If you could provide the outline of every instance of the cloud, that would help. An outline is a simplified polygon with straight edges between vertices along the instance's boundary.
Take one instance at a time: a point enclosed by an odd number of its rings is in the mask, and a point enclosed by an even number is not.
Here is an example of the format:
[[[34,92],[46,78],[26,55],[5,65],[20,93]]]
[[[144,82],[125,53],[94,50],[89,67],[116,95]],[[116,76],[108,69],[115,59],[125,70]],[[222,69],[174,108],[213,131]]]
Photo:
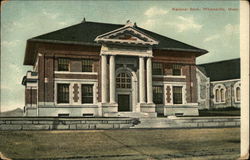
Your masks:
[[[60,22],[57,23],[59,24],[57,25],[64,26],[68,25],[68,23],[64,21]]]
[[[44,9],[42,10],[42,14],[48,17],[48,18],[55,19],[60,15],[56,13],[53,13],[49,12]]]
[[[176,19],[178,20],[175,22],[166,22],[166,26],[167,25],[171,26],[176,27],[178,32],[182,32],[190,30],[194,30],[198,31],[203,27],[200,23],[199,25],[197,22],[196,23],[193,16],[189,17],[178,16]]]
[[[220,37],[220,35],[216,34],[214,35],[209,36],[203,40],[205,41],[203,42],[207,42],[213,40],[221,38]]]
[[[227,24],[226,26],[225,24],[224,30],[225,28],[225,33],[229,35],[234,34],[238,34],[239,32],[239,25],[237,25]]]
[[[20,40],[14,40],[12,41],[2,41],[1,44],[2,47],[13,47],[17,45],[19,42],[20,44]]]
[[[152,29],[155,24],[156,24],[156,20],[152,19],[147,19],[145,22],[141,23],[141,25],[143,28]]]
[[[152,7],[150,8],[144,12],[144,15],[148,17],[159,16],[160,15],[164,15],[168,13],[168,11],[160,8],[154,7]]]

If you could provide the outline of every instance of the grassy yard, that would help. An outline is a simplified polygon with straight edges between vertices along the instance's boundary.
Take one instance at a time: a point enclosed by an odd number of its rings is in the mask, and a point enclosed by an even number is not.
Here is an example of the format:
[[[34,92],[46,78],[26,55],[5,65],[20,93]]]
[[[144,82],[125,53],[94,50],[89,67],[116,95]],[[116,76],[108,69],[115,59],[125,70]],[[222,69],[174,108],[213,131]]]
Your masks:
[[[239,158],[240,146],[240,128],[220,128],[214,129],[150,129],[140,130],[130,129],[122,130],[96,130],[74,131],[0,131],[0,150],[5,156],[16,159],[49,159],[51,158],[56,159],[69,158],[73,159],[104,160],[133,160],[137,159],[148,160],[173,159],[183,160],[186,159],[195,159],[199,160],[204,159],[228,159],[226,160]]]
[[[229,107],[225,108],[221,108],[215,109],[205,110],[207,109],[203,110],[199,110],[199,116],[240,116],[240,110],[241,109],[232,107]]]

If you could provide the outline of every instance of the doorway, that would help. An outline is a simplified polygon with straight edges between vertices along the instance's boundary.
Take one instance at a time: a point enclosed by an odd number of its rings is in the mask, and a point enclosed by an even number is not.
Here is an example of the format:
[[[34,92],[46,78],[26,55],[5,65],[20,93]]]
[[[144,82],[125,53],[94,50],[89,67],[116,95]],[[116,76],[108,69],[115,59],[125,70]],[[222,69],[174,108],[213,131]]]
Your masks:
[[[130,95],[128,94],[118,94],[118,111],[130,111]]]

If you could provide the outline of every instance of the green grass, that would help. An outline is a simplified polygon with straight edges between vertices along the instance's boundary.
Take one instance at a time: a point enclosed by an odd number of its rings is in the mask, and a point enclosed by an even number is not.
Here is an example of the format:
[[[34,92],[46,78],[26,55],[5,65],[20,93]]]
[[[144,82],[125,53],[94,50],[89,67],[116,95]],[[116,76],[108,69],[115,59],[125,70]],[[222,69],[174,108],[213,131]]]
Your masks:
[[[72,158],[82,158],[92,160],[102,160],[106,159],[110,160],[155,159],[236,159],[239,157],[240,145],[240,128],[218,128],[216,129],[163,129],[133,130],[129,129],[123,130],[112,130],[66,131],[0,131],[0,151],[9,158],[29,160],[27,159]]]
[[[240,110],[239,108],[231,107],[227,107],[225,108],[212,109],[208,110],[207,109],[201,110],[199,110],[199,116],[240,116]]]

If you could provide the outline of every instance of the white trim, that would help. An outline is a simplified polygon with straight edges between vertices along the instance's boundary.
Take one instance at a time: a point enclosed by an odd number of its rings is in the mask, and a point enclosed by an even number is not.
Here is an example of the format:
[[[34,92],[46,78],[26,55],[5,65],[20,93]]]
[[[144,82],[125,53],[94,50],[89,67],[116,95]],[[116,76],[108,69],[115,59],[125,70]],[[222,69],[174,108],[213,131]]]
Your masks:
[[[98,75],[98,73],[96,72],[77,72],[63,71],[54,71],[55,74],[74,74],[87,75]]]
[[[171,93],[172,104],[175,106],[178,105],[186,105],[187,104],[186,99],[186,85],[178,84],[172,84]],[[182,104],[174,104],[173,99],[173,87],[175,87],[176,85],[177,87],[180,86],[182,87]]]
[[[163,81],[163,84],[170,84],[179,86],[184,85],[186,85],[186,82],[173,82]]]
[[[131,75],[131,89],[124,89],[116,88],[115,93],[116,102],[118,103],[118,94],[129,93],[130,97],[130,112],[139,112],[140,110],[141,109],[137,106],[138,100],[138,81],[136,73],[131,69],[125,65],[122,67],[120,67],[116,69],[115,77],[117,77],[118,74],[124,72]]]
[[[229,82],[236,81],[240,81],[240,79],[232,79],[230,80],[215,81],[211,81],[210,83],[218,83]]]
[[[97,105],[98,103],[97,97],[98,95],[97,90],[98,92],[98,83],[94,81],[77,81],[68,81],[64,80],[66,81],[55,81],[55,88],[54,93],[55,105],[60,106],[65,106],[70,105],[75,106],[80,105],[86,106],[93,105]],[[57,84],[69,84],[69,103],[57,103]],[[89,84],[93,85],[93,103],[82,103],[82,94],[81,89],[82,91],[81,85],[84,84]],[[73,88],[74,84],[78,84],[79,89],[78,90],[78,98],[79,96],[78,102],[74,102],[73,95]]]
[[[37,82],[36,84],[32,85],[28,85],[27,84],[26,89],[34,89],[34,90],[38,88]]]
[[[117,56],[115,55],[128,56],[145,57],[153,57],[153,52],[151,47],[143,48],[138,49],[130,47],[131,48],[126,47],[126,48],[122,46],[114,47],[116,46],[111,46],[103,44],[101,48],[100,56],[101,55],[112,55]]]
[[[35,103],[31,104],[26,104],[25,107],[33,108],[37,108],[37,104]]]
[[[217,85],[213,86],[213,93],[214,97],[213,100],[214,104],[225,104],[226,102],[226,90],[227,90],[225,86],[223,85],[225,84],[215,84]],[[219,97],[218,102],[216,102],[216,89],[219,89]],[[222,101],[221,93],[221,89],[225,90],[224,91],[224,101]]]
[[[81,82],[79,88],[79,97],[80,105],[97,105],[97,89],[98,87],[96,82]],[[93,89],[92,87],[93,91],[93,103],[82,103],[82,84],[89,84],[93,85]]]
[[[54,89],[55,87],[54,94],[55,92],[54,97],[55,102],[54,100],[55,105],[62,106],[68,105],[72,105],[72,101],[73,103],[71,96],[72,98],[72,88],[71,90],[72,86],[72,83],[64,82],[55,82],[55,86]],[[57,88],[58,84],[69,84],[69,103],[59,103],[58,105],[57,100]]]
[[[237,100],[237,90],[236,90],[239,86],[240,90],[241,93],[241,85],[240,81],[239,81],[235,83],[234,86],[234,95],[235,103],[239,103],[241,102]]]
[[[57,82],[66,82],[64,83],[69,82],[67,83],[76,82],[98,82],[98,80],[96,79],[68,79],[58,78],[53,79]]]
[[[144,45],[148,44],[151,45],[158,44],[159,42],[152,38],[147,35],[144,34],[146,33],[140,32],[132,26],[130,25],[126,25],[122,27],[111,31],[100,35],[95,38],[95,41],[100,42],[119,42],[123,43],[125,42],[133,44],[146,44]],[[119,35],[117,34],[121,33],[122,34],[126,31],[135,32],[135,37],[137,37],[136,34],[139,34],[142,38],[146,38],[148,41],[149,42],[145,41],[139,40],[141,41],[124,40],[114,39],[110,39],[111,34],[113,36]]]
[[[177,76],[173,75],[153,75],[152,75],[154,79],[154,77],[157,78],[186,78],[186,76],[184,75]]]

